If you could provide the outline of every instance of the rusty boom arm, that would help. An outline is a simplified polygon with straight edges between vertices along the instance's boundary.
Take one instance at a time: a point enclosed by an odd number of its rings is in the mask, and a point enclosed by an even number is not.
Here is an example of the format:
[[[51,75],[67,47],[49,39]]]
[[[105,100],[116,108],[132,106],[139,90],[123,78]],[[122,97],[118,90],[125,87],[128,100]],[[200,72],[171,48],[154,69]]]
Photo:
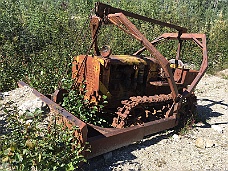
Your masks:
[[[94,47],[96,55],[100,55],[99,49],[97,43],[97,34],[99,29],[102,24],[113,24],[128,34],[132,36],[141,42],[144,46],[140,52],[144,49],[147,49],[158,61],[160,65],[163,69],[167,77],[168,84],[169,84],[174,102],[177,102],[182,99],[189,95],[193,90],[206,71],[208,65],[207,62],[206,38],[204,34],[190,34],[184,33],[188,30],[186,28],[182,27],[172,24],[153,19],[143,16],[129,12],[116,8],[110,6],[99,2],[95,3],[95,12],[96,16],[93,16],[91,20],[90,25],[92,31],[93,43],[92,43]],[[182,40],[191,39],[203,50],[203,60],[200,71],[194,80],[188,88],[182,95],[178,95],[178,91],[170,65],[169,61],[155,48],[154,44],[162,39],[178,39],[179,41],[177,54],[176,59],[177,60],[179,59],[182,42]],[[161,36],[156,40],[150,43],[147,39],[135,26],[126,16],[127,16],[156,24],[163,26],[175,29],[179,32],[177,33],[166,33]],[[201,38],[202,42],[199,41]]]

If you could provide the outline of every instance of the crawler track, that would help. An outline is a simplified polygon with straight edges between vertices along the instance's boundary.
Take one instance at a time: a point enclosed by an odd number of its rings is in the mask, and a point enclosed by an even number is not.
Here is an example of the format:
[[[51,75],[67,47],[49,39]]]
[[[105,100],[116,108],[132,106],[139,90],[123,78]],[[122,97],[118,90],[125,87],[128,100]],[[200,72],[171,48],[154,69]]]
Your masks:
[[[164,94],[160,94],[162,95],[148,96],[136,96],[132,97],[131,96],[129,100],[124,100],[122,101],[123,107],[118,108],[118,110],[116,113],[118,116],[113,119],[113,123],[112,126],[116,128],[120,128],[132,126],[141,124],[145,122],[156,120],[165,117],[165,114],[168,110],[171,105],[172,105],[173,101],[171,94],[166,95]]]
[[[166,113],[170,108],[173,103],[173,100],[171,94],[166,95],[164,94],[160,94],[162,95],[148,96],[138,96],[130,97],[129,100],[124,100],[122,101],[123,107],[118,108],[118,110],[116,113],[118,116],[113,119],[113,121],[112,126],[116,128],[122,128],[137,125],[144,124],[142,123],[160,119],[165,117]],[[180,119],[182,120],[188,118],[192,116],[196,108],[196,96],[193,94],[181,101],[181,108],[179,109],[181,116],[180,114]]]

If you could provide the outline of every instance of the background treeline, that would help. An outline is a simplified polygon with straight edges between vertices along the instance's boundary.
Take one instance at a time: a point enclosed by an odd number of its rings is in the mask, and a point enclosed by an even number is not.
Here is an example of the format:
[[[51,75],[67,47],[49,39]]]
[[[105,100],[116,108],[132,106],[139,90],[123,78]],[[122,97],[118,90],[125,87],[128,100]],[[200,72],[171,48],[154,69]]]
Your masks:
[[[88,24],[91,10],[94,6],[94,0],[36,0],[4,0],[0,2],[0,91],[6,91],[15,88],[17,80],[22,80],[43,93],[51,93],[60,85],[62,78],[71,78],[71,61],[73,56],[86,52],[91,42]],[[156,19],[175,24],[188,28],[188,32],[203,33],[207,34],[207,43],[209,59],[209,71],[221,70],[228,67],[228,0],[137,0],[133,1],[127,0],[103,0],[103,2],[119,8]],[[135,40],[113,26],[104,26],[100,34],[100,40],[101,44],[110,44],[115,54],[131,54],[141,47],[140,43]],[[175,32],[175,30],[165,28],[133,19],[130,20],[151,40],[165,32]],[[198,56],[198,47],[190,48],[191,43],[186,43],[184,48],[183,60],[195,64],[197,67],[201,61],[201,56]],[[175,57],[176,48],[172,47],[176,44],[172,42],[163,44],[159,49],[166,57],[170,58]]]

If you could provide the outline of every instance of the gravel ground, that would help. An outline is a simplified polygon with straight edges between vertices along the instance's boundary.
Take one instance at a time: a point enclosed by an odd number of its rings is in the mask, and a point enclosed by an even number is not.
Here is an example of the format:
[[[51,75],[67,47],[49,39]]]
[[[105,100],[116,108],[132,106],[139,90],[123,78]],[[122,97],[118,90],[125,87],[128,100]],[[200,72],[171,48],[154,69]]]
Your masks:
[[[107,171],[111,170],[116,171],[131,171],[140,170],[144,171],[153,170],[185,170],[183,171],[192,170],[228,170],[228,159],[227,161],[228,153],[228,79],[223,79],[225,73],[227,78],[228,69],[217,76],[205,75],[197,86],[195,93],[196,93],[198,101],[198,112],[202,122],[197,123],[187,134],[181,136],[176,134],[172,129],[164,132],[147,137],[141,141],[114,151],[103,156],[100,156],[89,160],[89,164],[85,166],[84,170],[103,171]]]
[[[220,170],[228,170],[228,159],[227,161],[228,152],[228,79],[223,79],[224,75],[228,78],[228,69],[215,76],[205,75],[198,85],[195,91],[198,99],[198,112],[202,122],[200,122],[194,125],[193,129],[189,130],[187,134],[181,135],[175,134],[174,130],[169,130],[149,136],[140,141],[130,145],[101,156],[96,157],[92,159],[84,166],[82,170],[101,171],[129,171],[140,170],[144,171],[153,170]],[[31,94],[31,89],[17,89],[7,93],[0,94],[1,96],[5,96],[4,100],[0,100],[0,104],[11,101],[22,110],[28,108],[27,104],[29,103],[32,111],[34,108],[34,104],[39,105],[35,107],[44,107],[42,103],[36,97]],[[5,124],[3,111],[0,110],[0,133]]]
[[[43,111],[44,115],[44,120],[42,125],[46,127],[50,119],[53,114],[50,111],[47,105],[43,102],[36,96],[31,92],[33,91],[30,87],[26,87],[26,86],[22,88],[17,88],[13,90],[8,92],[0,93],[0,134],[5,133],[6,128],[7,126],[6,119],[6,114],[3,109],[6,108],[9,110],[12,110],[13,108],[17,108],[19,116],[25,113],[26,111],[33,112],[38,108],[39,109]]]

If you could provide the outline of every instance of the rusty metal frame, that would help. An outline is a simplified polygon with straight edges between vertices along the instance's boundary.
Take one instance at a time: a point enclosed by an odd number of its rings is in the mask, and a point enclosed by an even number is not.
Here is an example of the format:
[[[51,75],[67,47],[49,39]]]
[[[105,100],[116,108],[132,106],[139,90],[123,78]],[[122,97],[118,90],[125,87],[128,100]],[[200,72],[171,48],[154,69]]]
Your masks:
[[[205,72],[208,66],[207,60],[206,37],[204,34],[184,34],[187,30],[186,28],[172,24],[153,19],[143,16],[126,11],[121,9],[115,8],[109,5],[98,2],[95,5],[95,12],[96,16],[92,16],[90,25],[92,33],[92,38],[94,39],[93,43],[94,43],[95,54],[99,54],[99,49],[97,45],[97,33],[102,23],[107,24],[111,23],[115,25],[119,28],[124,31],[128,34],[134,37],[142,43],[145,47],[133,54],[138,54],[142,52],[142,51],[146,49],[156,58],[163,69],[167,77],[168,83],[170,87],[174,101],[174,103],[178,102],[182,99],[191,94],[191,93]],[[183,40],[191,39],[198,45],[202,48],[203,52],[203,59],[202,64],[200,70],[198,74],[191,84],[189,88],[179,97],[176,84],[174,80],[172,72],[168,60],[153,46],[157,43],[164,38],[176,39],[179,40],[177,51],[176,59],[176,63],[179,59]],[[132,24],[130,20],[128,20],[126,16],[149,22],[166,27],[176,29],[179,33],[166,33],[161,36],[157,38],[152,42],[149,42],[143,34],[136,28],[134,24]],[[202,39],[201,43],[198,39]]]
[[[166,118],[161,119],[145,123],[143,125],[139,125],[126,128],[119,129],[117,128],[104,128],[92,125],[89,125],[91,128],[99,132],[100,134],[96,136],[89,138],[88,139],[89,144],[91,145],[91,149],[92,153],[87,153],[87,158],[91,158],[111,151],[138,141],[143,139],[145,136],[165,130],[177,126],[178,122],[176,118],[176,115],[173,115],[173,116]]]
[[[102,20],[105,23],[111,23],[115,25],[119,28],[124,31],[128,34],[134,37],[142,43],[155,58],[156,58],[163,69],[167,76],[167,78],[172,94],[174,101],[177,101],[178,95],[178,91],[172,73],[172,71],[169,65],[170,65],[168,61],[153,45],[153,44],[149,42],[143,34],[136,28],[134,24],[132,24],[130,20],[128,20],[126,16],[128,16],[142,20],[154,23],[159,25],[168,27],[173,28],[179,31],[180,36],[182,32],[186,32],[187,30],[186,28],[163,22],[139,15],[115,8],[105,4],[101,3],[96,3],[95,6],[95,12],[97,16],[93,16],[91,19],[90,26],[91,28],[93,41],[92,46],[94,46],[94,50],[95,54],[99,54],[99,49],[97,43],[97,34]]]
[[[172,73],[172,71],[166,58],[154,47],[152,43],[150,43],[142,33],[128,20],[126,16],[153,23],[159,25],[166,27],[172,28],[177,30],[179,35],[180,35],[188,30],[187,29],[183,27],[168,23],[157,20],[136,14],[120,9],[112,7],[112,6],[98,2],[96,3],[95,4],[95,12],[96,16],[91,17],[90,27],[91,27],[93,41],[92,46],[94,46],[94,48],[95,54],[99,54],[99,49],[97,45],[97,34],[101,24],[101,21],[106,24],[112,23],[141,42],[155,58],[156,58],[163,69],[167,76],[167,78],[171,91],[174,101],[178,101],[178,91]]]
[[[205,34],[189,33],[184,33],[179,36],[178,33],[165,33],[160,36],[159,35],[159,40],[162,40],[162,38],[166,39],[181,40],[193,40],[202,50],[202,61],[201,66],[199,72],[193,81],[190,85],[183,93],[181,99],[183,99],[191,94],[198,83],[205,73],[208,67],[208,59],[206,43],[206,36]],[[178,50],[180,51],[179,47]]]
[[[80,138],[82,143],[89,142],[91,149],[91,153],[86,153],[86,158],[92,158],[99,155],[106,153],[119,148],[130,144],[137,141],[142,140],[145,136],[165,130],[177,126],[178,122],[176,115],[145,123],[143,125],[139,125],[121,129],[115,128],[104,128],[90,124],[85,123],[76,117],[54,102],[39,92],[35,89],[33,89],[33,93],[49,106],[52,111],[61,115],[64,118],[66,125],[69,121],[73,125],[79,127],[81,137]],[[29,86],[25,83],[19,80],[18,85],[20,87]],[[97,131],[96,135],[88,137],[88,134],[90,134],[90,131]]]
[[[176,101],[178,97],[178,92],[177,87],[175,83],[171,68],[170,69],[170,64],[168,60],[154,47],[152,43],[148,41],[144,35],[138,30],[134,24],[132,24],[130,20],[128,20],[126,16],[122,13],[117,13],[113,14],[109,14],[107,17],[109,21],[118,27],[122,30],[134,37],[141,42],[150,53],[156,58],[166,74],[168,83],[170,87],[174,101]]]
[[[198,83],[205,73],[208,67],[208,59],[206,43],[206,36],[205,34],[189,33],[183,33],[180,35],[177,33],[164,33],[151,42],[152,45],[154,45],[158,43],[160,41],[166,39],[171,40],[169,39],[182,41],[185,40],[191,40],[193,41],[201,48],[202,52],[202,61],[201,66],[199,72],[196,77],[188,88],[182,95],[181,99],[182,99],[191,94],[194,89]],[[146,50],[146,47],[144,47],[135,52],[134,55],[138,55],[142,53],[142,52]],[[180,59],[180,53],[181,49],[180,44],[178,44],[178,48],[176,60]]]
[[[100,17],[100,18],[104,18],[109,14],[119,13],[123,13],[126,16],[134,18],[148,22],[149,22],[166,27],[172,28],[175,29],[180,32],[183,33],[187,32],[187,28],[182,27],[177,25],[164,22],[162,22],[162,21],[150,18],[140,15],[130,12],[117,8],[111,6],[100,2],[96,2],[98,3],[95,3],[95,11],[96,15]]]

